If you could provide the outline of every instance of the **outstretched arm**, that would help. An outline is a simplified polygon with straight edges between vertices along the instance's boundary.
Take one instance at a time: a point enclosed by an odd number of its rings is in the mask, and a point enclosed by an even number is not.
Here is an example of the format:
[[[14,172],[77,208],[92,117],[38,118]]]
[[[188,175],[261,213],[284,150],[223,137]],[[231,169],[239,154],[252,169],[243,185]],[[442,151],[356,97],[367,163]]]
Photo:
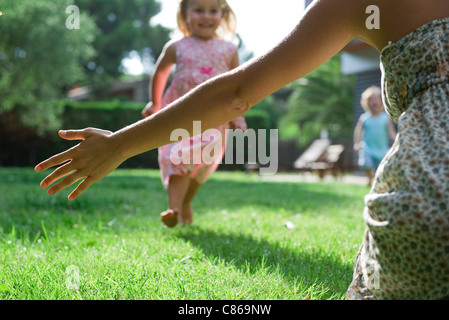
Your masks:
[[[65,131],[66,138],[83,140],[79,145],[43,162],[35,168],[38,172],[63,163],[63,167],[57,169],[43,180],[41,186],[45,188],[62,178],[60,182],[49,189],[49,193],[53,194],[69,186],[80,179],[84,179],[68,198],[74,200],[92,184],[108,174],[126,159],[141,153],[172,142],[170,136],[173,130],[183,128],[193,134],[192,121],[201,120],[201,127],[203,131],[231,121],[241,115],[264,98],[289,83],[305,75],[325,62],[337,53],[352,39],[356,37],[364,11],[359,0],[318,0],[310,7],[293,31],[278,45],[266,54],[243,65],[227,73],[218,76],[204,83],[160,112],[109,135],[85,130]],[[97,156],[101,151],[102,157]],[[101,141],[102,147],[98,150]]]

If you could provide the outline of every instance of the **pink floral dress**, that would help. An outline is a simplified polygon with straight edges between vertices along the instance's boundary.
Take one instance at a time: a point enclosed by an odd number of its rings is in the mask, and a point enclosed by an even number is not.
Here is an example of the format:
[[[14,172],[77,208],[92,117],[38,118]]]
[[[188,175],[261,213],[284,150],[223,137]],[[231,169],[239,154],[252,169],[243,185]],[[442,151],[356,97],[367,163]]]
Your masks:
[[[202,40],[191,37],[184,37],[176,43],[176,67],[172,81],[165,93],[162,100],[162,108],[184,95],[192,89],[207,80],[219,74],[229,71],[231,67],[231,61],[237,49],[233,44],[221,39]],[[221,137],[216,136],[217,131],[208,130],[202,134],[167,145],[158,148],[159,153],[158,158],[161,174],[162,183],[167,189],[170,175],[188,175],[199,183],[204,183],[217,168],[224,154],[226,140],[225,131],[229,125],[222,125],[215,129],[220,132]],[[189,155],[187,160],[184,155]]]
[[[383,93],[387,112],[398,125],[398,135],[392,147],[379,166],[372,189],[365,199],[364,217],[366,224],[365,236],[356,261],[353,280],[347,292],[346,299],[447,299],[449,295],[449,77],[449,17],[427,23],[384,49],[381,55],[383,74]]]

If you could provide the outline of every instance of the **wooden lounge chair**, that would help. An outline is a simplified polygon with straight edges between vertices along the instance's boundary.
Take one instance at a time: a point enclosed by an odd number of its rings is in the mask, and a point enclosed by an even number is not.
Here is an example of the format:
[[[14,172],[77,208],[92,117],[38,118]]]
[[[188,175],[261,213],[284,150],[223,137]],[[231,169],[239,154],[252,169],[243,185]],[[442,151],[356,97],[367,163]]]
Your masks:
[[[326,173],[332,173],[335,178],[342,172],[339,163],[340,157],[344,150],[344,146],[340,144],[332,145],[329,139],[316,139],[294,163],[294,168],[305,171],[311,171],[318,174],[321,180],[323,179]]]

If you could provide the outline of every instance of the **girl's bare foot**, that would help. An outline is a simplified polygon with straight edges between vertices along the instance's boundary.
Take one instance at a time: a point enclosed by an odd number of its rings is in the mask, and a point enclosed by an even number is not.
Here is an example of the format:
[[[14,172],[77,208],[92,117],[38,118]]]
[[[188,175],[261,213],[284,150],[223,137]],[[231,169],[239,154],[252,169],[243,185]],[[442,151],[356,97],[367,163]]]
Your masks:
[[[169,209],[161,213],[161,220],[167,227],[171,228],[175,226],[178,222],[178,210],[176,209]]]
[[[188,225],[192,224],[193,220],[193,211],[190,203],[188,204],[183,204],[181,214],[179,219],[179,223],[184,225]]]

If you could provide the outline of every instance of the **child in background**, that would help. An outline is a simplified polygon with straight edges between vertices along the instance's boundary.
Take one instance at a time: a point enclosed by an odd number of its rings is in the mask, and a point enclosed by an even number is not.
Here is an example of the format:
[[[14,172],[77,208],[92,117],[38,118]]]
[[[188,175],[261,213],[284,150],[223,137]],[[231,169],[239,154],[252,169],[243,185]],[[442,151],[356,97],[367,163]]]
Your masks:
[[[353,39],[360,39],[381,52],[382,88],[386,112],[398,126],[398,134],[392,146],[377,170],[371,190],[365,197],[363,216],[365,223],[365,233],[355,263],[352,282],[347,290],[346,299],[449,299],[449,202],[446,196],[449,192],[449,40],[449,0],[397,0],[393,1],[327,0],[314,0],[296,26],[286,38],[260,58],[256,58],[231,71],[207,81],[154,115],[112,133],[101,129],[63,130],[58,132],[62,139],[81,141],[78,145],[41,162],[34,169],[39,172],[58,165],[41,183],[41,188],[48,188],[48,194],[53,195],[81,180],[68,197],[69,201],[76,199],[94,183],[105,177],[127,159],[143,152],[153,149],[169,142],[171,132],[177,128],[184,128],[192,134],[192,122],[200,118],[203,130],[231,121],[280,88],[312,71],[339,52]],[[369,22],[372,17],[367,9],[374,7],[375,20],[382,16],[379,28],[372,28]]]
[[[373,86],[367,89],[362,93],[361,104],[365,112],[360,117],[354,131],[354,151],[359,153],[358,163],[360,167],[364,169],[368,177],[368,186],[372,186],[372,181],[374,174],[382,160],[390,148],[390,140],[395,141],[396,133],[393,123],[384,110],[381,93],[381,88]]]
[[[228,35],[234,35],[236,18],[232,10],[225,0],[180,0],[177,17],[179,31],[184,35],[181,39],[167,43],[157,63],[150,87],[152,100],[142,111],[143,117],[147,117],[157,112],[208,79],[237,67],[239,63],[236,46],[222,38]],[[245,119],[241,116],[227,124],[222,125],[216,128],[221,134],[222,139],[216,139],[212,142],[200,135],[162,146],[158,148],[158,158],[162,182],[168,193],[168,209],[161,214],[161,220],[169,227],[175,226],[178,222],[182,224],[191,224],[193,218],[192,201],[201,186],[217,168],[223,156],[225,147],[225,129],[229,128],[246,130]],[[201,152],[206,146],[212,150],[222,150],[213,155],[212,163],[203,159],[192,158],[195,154],[201,156]],[[177,161],[173,162],[172,155],[177,150],[188,150],[191,156],[187,163]],[[172,81],[165,94],[164,92],[173,65],[177,65]],[[193,148],[198,148],[200,152],[194,153]],[[214,148],[214,144],[222,144],[218,148]]]

